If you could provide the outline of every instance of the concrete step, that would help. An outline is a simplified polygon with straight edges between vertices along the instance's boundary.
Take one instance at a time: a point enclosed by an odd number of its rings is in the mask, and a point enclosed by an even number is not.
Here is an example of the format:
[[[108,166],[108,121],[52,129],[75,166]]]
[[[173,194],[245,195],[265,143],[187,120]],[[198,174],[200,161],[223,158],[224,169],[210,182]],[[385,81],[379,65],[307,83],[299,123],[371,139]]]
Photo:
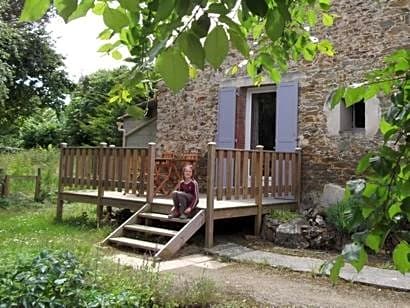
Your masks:
[[[190,220],[191,219],[169,218],[168,219],[168,215],[164,214],[149,212],[144,212],[146,213],[141,213],[138,215],[139,217],[151,219],[163,221],[169,221],[181,223],[185,224],[189,222]]]
[[[147,233],[159,235],[172,237],[176,235],[178,231],[162,228],[149,226],[136,224],[130,224],[132,225],[127,225],[123,228],[126,230]]]
[[[115,237],[109,239],[109,242],[125,246],[155,251],[161,250],[164,246],[164,245],[156,243],[141,240],[124,237]]]

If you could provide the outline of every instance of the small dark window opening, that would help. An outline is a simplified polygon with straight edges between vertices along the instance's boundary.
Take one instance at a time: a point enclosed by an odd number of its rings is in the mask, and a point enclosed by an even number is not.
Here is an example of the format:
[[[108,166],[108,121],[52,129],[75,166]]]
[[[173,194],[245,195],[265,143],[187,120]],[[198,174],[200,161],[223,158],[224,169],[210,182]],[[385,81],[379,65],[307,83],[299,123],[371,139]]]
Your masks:
[[[356,103],[349,107],[346,107],[345,102],[341,103],[340,108],[340,132],[359,132],[364,131],[365,127],[365,103],[363,100],[357,103]]]
[[[363,100],[357,103],[352,106],[352,120],[353,128],[365,128],[365,104]]]

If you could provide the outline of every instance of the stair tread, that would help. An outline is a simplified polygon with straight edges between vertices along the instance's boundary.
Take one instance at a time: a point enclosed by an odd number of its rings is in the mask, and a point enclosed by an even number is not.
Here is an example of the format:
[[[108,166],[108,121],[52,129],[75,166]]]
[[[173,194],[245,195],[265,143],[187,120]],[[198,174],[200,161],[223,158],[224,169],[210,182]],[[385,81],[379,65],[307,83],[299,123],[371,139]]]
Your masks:
[[[145,241],[131,238],[123,237],[113,237],[115,238],[110,238],[109,241],[112,242],[129,246],[151,250],[158,251],[156,250],[160,250],[166,245]]]
[[[167,236],[175,236],[178,232],[178,231],[162,228],[149,226],[136,224],[132,224],[130,225],[126,225],[124,228],[128,230],[135,231],[144,232],[149,233],[162,235]]]
[[[153,219],[165,221],[169,221],[183,223],[187,223],[191,220],[189,218],[185,219],[177,218],[168,218],[168,215],[164,214],[150,212],[146,212],[144,213],[140,213],[139,215],[140,217]]]

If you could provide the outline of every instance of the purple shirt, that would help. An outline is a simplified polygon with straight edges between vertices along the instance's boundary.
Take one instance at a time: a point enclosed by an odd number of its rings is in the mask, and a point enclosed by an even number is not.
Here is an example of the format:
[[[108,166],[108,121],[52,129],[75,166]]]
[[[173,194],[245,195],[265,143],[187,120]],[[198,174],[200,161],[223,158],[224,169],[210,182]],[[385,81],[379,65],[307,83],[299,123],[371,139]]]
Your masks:
[[[183,181],[180,182],[178,190],[189,194],[193,196],[191,203],[187,206],[190,207],[192,210],[198,204],[199,200],[199,191],[198,184],[196,180],[192,179],[192,180],[187,183],[186,183]]]

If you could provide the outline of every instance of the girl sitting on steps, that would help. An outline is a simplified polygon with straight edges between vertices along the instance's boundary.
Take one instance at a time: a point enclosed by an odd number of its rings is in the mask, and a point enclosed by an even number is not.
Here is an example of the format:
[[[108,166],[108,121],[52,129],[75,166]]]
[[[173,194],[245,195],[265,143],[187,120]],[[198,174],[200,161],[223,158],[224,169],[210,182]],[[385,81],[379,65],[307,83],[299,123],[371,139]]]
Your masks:
[[[193,166],[189,164],[183,167],[183,179],[178,185],[176,191],[172,192],[172,197],[174,206],[171,210],[171,213],[167,216],[170,218],[177,218],[186,219],[192,212],[198,203],[199,199],[199,192],[197,180],[193,179]]]

